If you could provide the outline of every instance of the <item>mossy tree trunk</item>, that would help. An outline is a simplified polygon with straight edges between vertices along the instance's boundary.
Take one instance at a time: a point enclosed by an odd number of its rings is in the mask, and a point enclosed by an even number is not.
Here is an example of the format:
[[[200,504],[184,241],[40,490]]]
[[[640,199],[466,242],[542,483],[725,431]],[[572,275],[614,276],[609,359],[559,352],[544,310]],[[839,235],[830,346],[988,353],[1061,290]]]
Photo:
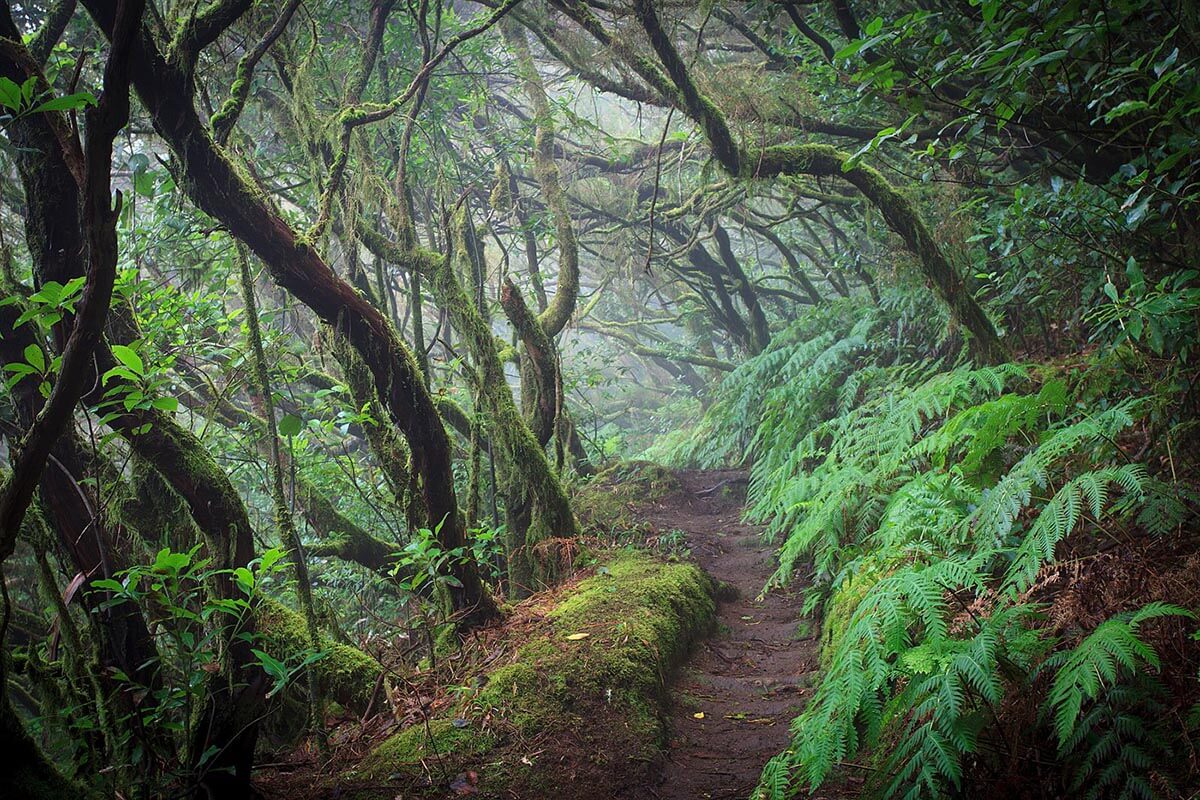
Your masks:
[[[195,435],[179,426],[169,415],[143,404],[130,409],[106,399],[111,394],[141,389],[136,383],[114,378],[106,386],[94,377],[120,365],[103,339],[94,348],[91,388],[83,400],[94,405],[106,403],[117,412],[108,415],[108,424],[123,437],[137,455],[153,465],[187,503],[193,518],[208,540],[207,545],[216,565],[228,569],[246,565],[254,556],[253,532],[244,506],[233,485]],[[237,636],[226,643],[232,674],[214,677],[207,705],[201,715],[191,747],[190,763],[197,769],[197,784],[230,797],[244,797],[249,791],[249,778],[257,732],[257,718],[266,683],[247,640]],[[24,153],[22,176],[27,195],[44,199],[33,207],[29,222],[36,280],[39,285],[51,279],[63,284],[84,273],[78,254],[89,250],[81,232],[87,229],[83,207],[68,198],[86,184],[72,166],[70,149],[60,158],[37,157],[37,151]],[[64,126],[56,123],[58,114],[30,115],[48,125],[50,142],[60,142]],[[217,580],[217,592],[224,597],[236,596],[232,581],[227,575]],[[253,633],[252,619],[242,632]],[[136,72],[137,46],[132,58]],[[216,748],[217,756],[210,758],[210,749]],[[109,30],[116,24],[112,15]]]
[[[111,179],[112,143],[129,115],[129,49],[145,5],[135,0],[115,4],[114,41],[104,68],[102,98],[83,116],[87,135],[82,145],[58,113],[27,114],[5,127],[15,147],[17,164],[27,204],[26,237],[38,284],[53,276],[86,278],[74,314],[66,315],[54,329],[61,365],[46,399],[29,376],[10,388],[25,433],[10,455],[14,471],[0,486],[0,564],[10,555],[27,509],[39,488],[52,516],[63,548],[83,577],[112,578],[124,563],[124,548],[116,544],[120,534],[100,512],[96,493],[88,488],[85,453],[71,426],[75,406],[99,376],[93,360],[103,345],[103,330],[110,304],[118,260],[117,213],[112,206]],[[122,670],[152,690],[158,686],[156,647],[137,608],[103,609],[104,593],[85,590],[79,594],[91,610],[106,616],[111,624],[101,637],[101,658],[106,667],[107,690],[119,696],[123,710],[137,718],[133,693],[119,692],[111,673]],[[6,755],[17,760],[11,772],[51,789],[64,786],[23,732],[7,698],[5,664],[0,660],[0,734]],[[47,87],[38,58],[26,49],[6,4],[0,11],[0,74],[17,85],[32,79],[40,92]],[[23,361],[31,347],[44,354],[45,342],[35,340],[32,325],[16,326],[16,306],[0,310],[4,362]],[[110,700],[96,697],[103,708]],[[4,619],[9,615],[6,593]]]
[[[416,361],[384,314],[333,272],[310,242],[299,236],[249,179],[211,139],[195,108],[191,74],[198,49],[173,49],[170,59],[161,54],[150,31],[143,29],[134,57],[134,85],[157,130],[178,160],[182,186],[195,204],[220,221],[264,263],[275,282],[292,294],[355,348],[372,374],[375,393],[393,421],[405,434],[428,520],[439,528],[442,549],[451,550],[465,546],[464,531],[455,496],[450,445]],[[498,614],[480,579],[475,563],[468,558],[449,567],[457,585],[448,588],[453,608],[466,627],[491,622]],[[110,36],[113,24],[112,10],[102,0],[85,0],[85,6],[103,32]],[[229,3],[234,18],[248,8],[249,2]]]
[[[97,476],[82,440],[69,428],[55,443],[51,451],[52,463],[41,475],[39,488],[41,503],[61,549],[76,571],[94,580],[111,579],[130,565],[133,545],[127,530],[103,507],[92,479]],[[117,705],[132,714],[135,705],[133,694],[139,685],[153,690],[159,687],[158,653],[144,618],[135,604],[121,604],[108,608],[103,606],[110,593],[86,589],[76,594],[89,613],[98,615],[105,623],[96,627],[100,635],[100,658],[106,691],[116,694]],[[22,309],[20,305],[0,306],[0,359],[5,363],[22,362],[26,348],[35,344],[32,325],[12,326]],[[44,403],[33,377],[25,377],[10,388],[18,421],[25,429],[32,425]],[[131,677],[132,685],[122,685],[111,679],[118,669]],[[150,742],[151,748],[162,743]]]
[[[531,550],[544,539],[578,536],[578,526],[566,495],[541,446],[518,409],[508,385],[493,333],[476,306],[467,295],[454,271],[452,258],[426,259],[432,285],[442,307],[447,309],[466,342],[479,371],[479,395],[482,408],[491,420],[491,439],[503,470],[503,485],[511,537],[509,552],[511,593],[518,596],[532,589],[535,581],[545,583],[554,578],[553,563],[548,559],[539,564]],[[462,260],[470,263],[466,233],[469,226],[465,210],[460,210],[455,221],[455,251]]]
[[[276,423],[272,384],[261,331],[249,257],[240,245],[235,245],[254,376],[250,396],[266,423],[266,436],[269,453],[270,490],[276,525],[282,544],[288,549],[295,573],[297,594],[304,616],[309,645],[314,653],[321,650],[321,637],[305,552],[285,490],[285,464],[278,427]],[[323,704],[314,668],[305,670],[309,688],[310,723],[317,734],[320,746],[324,747]]]
[[[372,418],[363,422],[363,430],[380,467],[384,478],[399,508],[403,510],[409,529],[415,529],[429,524],[420,505],[419,497],[413,491],[413,475],[410,469],[411,458],[406,443],[389,420],[385,411],[381,408],[372,383],[372,375],[357,353],[344,339],[334,338],[333,353],[339,364],[355,408],[367,409]]]
[[[721,259],[733,281],[733,287],[746,309],[749,320],[749,337],[754,353],[759,353],[766,348],[770,340],[770,332],[766,315],[759,300],[756,288],[742,267],[738,257],[734,252],[732,242],[728,233],[719,220],[713,219],[712,230]]]
[[[569,446],[570,425],[565,419],[560,361],[554,339],[571,319],[576,307],[579,289],[579,249],[573,223],[555,159],[556,133],[552,110],[545,87],[532,56],[524,30],[509,19],[500,24],[504,39],[515,56],[517,69],[533,111],[534,129],[533,169],[542,197],[553,219],[558,247],[559,273],[554,296],[547,303],[536,258],[536,242],[527,220],[519,216],[526,239],[526,251],[535,292],[543,311],[533,315],[511,282],[502,289],[501,304],[522,341],[521,380],[522,409],[539,443],[544,446],[558,432],[558,452]],[[509,191],[516,183],[510,172]]]

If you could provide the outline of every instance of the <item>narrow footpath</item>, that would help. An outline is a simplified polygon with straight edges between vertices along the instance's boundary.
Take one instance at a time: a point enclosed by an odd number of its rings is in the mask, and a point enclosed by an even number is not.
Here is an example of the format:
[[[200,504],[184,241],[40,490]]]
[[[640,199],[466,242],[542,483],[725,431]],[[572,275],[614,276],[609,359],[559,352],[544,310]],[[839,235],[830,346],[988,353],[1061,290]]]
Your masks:
[[[658,786],[647,787],[647,797],[663,800],[745,800],[756,787],[763,764],[789,746],[789,724],[805,705],[818,671],[818,628],[815,622],[798,619],[803,584],[758,597],[775,566],[772,547],[761,540],[758,528],[740,522],[746,485],[745,471],[686,471],[678,474],[683,489],[644,511],[647,519],[662,533],[683,531],[692,558],[714,577],[728,585],[718,610],[718,628],[710,638],[700,643],[673,683],[672,739]]]

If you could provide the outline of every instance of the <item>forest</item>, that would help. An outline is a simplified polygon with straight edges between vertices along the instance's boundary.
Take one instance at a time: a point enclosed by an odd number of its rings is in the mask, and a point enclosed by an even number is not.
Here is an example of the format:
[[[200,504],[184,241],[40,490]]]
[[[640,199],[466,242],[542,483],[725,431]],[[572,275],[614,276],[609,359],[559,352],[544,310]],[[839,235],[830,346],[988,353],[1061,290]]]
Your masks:
[[[1200,798],[1200,236],[1200,5],[1176,0],[9,0],[0,6],[0,732],[1,800],[554,798],[654,800]]]

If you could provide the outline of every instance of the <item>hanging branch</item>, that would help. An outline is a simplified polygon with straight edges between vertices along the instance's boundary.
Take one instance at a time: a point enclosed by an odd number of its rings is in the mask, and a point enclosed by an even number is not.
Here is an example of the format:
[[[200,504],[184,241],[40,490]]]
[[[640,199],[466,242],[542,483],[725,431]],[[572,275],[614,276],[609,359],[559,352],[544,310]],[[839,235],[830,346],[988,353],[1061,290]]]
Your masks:
[[[221,145],[225,144],[244,107],[249,94],[254,71],[258,63],[283,33],[300,4],[301,0],[290,0],[281,12],[275,23],[254,48],[241,59],[236,68],[235,76],[230,95],[217,113],[210,119],[214,140]]]
[[[669,109],[659,142],[655,162],[655,173],[653,185],[653,191],[649,210],[648,225],[648,244],[646,258],[643,271],[649,273],[654,253],[655,219],[659,194],[662,168],[662,153],[675,109],[673,105]]]
[[[521,0],[510,0],[494,11],[484,22],[453,37],[431,58],[423,64],[405,90],[385,105],[371,104],[357,105],[359,97],[352,97],[350,106],[343,110],[339,117],[342,127],[338,148],[326,187],[320,199],[317,219],[306,234],[305,239],[311,242],[318,238],[329,220],[333,197],[337,194],[347,166],[352,135],[356,128],[384,120],[393,115],[420,91],[434,69],[459,45],[487,31],[515,7]],[[359,96],[365,85],[365,80],[361,80],[357,86]],[[382,37],[382,25],[378,33]]]

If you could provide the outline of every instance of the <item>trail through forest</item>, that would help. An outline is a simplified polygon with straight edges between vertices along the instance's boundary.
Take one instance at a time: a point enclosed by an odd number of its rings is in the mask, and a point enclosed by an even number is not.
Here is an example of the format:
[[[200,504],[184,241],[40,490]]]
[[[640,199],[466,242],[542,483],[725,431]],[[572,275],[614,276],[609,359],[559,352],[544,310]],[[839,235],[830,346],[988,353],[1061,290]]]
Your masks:
[[[645,518],[661,532],[682,531],[693,559],[723,584],[715,634],[699,643],[675,679],[672,690],[671,742],[661,773],[661,780],[648,797],[703,799],[747,798],[756,786],[765,761],[789,747],[789,722],[799,713],[812,689],[817,673],[819,628],[810,620],[797,620],[796,608],[802,603],[803,583],[759,596],[775,567],[772,547],[761,538],[759,528],[740,521],[747,477],[745,471],[680,471],[680,490],[645,511]]]

